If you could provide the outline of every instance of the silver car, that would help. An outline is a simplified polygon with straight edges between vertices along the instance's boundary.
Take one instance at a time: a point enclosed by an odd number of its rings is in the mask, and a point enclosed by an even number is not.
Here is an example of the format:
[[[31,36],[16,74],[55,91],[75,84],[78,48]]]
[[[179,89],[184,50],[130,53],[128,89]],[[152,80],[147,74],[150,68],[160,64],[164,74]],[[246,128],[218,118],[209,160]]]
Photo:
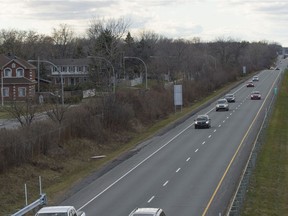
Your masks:
[[[236,101],[235,96],[234,94],[227,94],[226,93],[225,98],[228,102],[229,104],[230,102],[233,103]]]
[[[223,110],[228,111],[229,109],[229,104],[227,100],[228,99],[223,98],[225,99],[219,99],[217,102],[216,107],[216,111]]]
[[[161,208],[137,208],[133,210],[129,215],[130,216],[166,216],[164,212]]]

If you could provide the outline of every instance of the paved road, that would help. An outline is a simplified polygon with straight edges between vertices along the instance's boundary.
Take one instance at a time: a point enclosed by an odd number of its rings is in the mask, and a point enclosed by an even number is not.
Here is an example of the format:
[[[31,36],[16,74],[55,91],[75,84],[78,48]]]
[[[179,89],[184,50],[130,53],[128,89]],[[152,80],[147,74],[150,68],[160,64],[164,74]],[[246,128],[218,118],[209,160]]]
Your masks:
[[[76,193],[65,200],[61,205],[73,205],[77,208],[85,211],[87,216],[127,216],[131,210],[137,207],[158,207],[163,208],[168,216],[224,215],[238,183],[243,168],[245,164],[268,105],[269,101],[274,93],[274,88],[278,83],[278,79],[282,70],[265,70],[258,74],[260,79],[253,88],[248,88],[243,84],[230,91],[236,94],[236,102],[231,104],[228,112],[216,112],[214,103],[172,129],[143,143],[130,152],[132,156],[84,187]],[[193,120],[197,114],[203,114],[208,113],[212,120],[212,127],[208,129],[194,129]],[[250,92],[258,89],[262,95],[262,100],[256,101],[250,100]],[[288,67],[286,61],[278,64],[280,68]]]

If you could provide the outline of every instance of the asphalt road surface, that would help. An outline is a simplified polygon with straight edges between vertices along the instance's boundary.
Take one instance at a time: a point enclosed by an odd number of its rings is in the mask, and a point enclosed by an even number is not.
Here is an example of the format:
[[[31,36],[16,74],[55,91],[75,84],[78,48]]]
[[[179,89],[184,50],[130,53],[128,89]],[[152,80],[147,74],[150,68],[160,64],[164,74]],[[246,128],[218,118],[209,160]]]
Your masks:
[[[124,160],[112,169],[90,182],[65,200],[60,205],[74,205],[77,209],[85,211],[87,216],[127,216],[135,207],[158,207],[164,209],[167,216],[225,215],[231,199],[234,194],[244,167],[272,96],[279,82],[279,78],[287,64],[283,62],[278,65],[282,70],[265,70],[259,73],[259,81],[255,82],[255,88],[247,88],[245,82],[229,92],[236,94],[236,103],[230,103],[230,111],[215,111],[215,103],[212,104],[168,131],[152,138],[141,144],[130,152],[130,157]],[[212,127],[208,129],[194,129],[194,118],[199,114],[208,114],[212,121]],[[254,90],[259,90],[262,96],[261,100],[250,100],[250,93]]]

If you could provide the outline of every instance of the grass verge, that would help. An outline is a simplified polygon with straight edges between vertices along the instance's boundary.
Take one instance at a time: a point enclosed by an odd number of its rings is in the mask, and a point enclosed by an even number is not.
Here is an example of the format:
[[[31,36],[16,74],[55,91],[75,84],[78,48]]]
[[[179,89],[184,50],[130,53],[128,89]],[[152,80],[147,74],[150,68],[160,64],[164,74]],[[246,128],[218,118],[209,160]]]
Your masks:
[[[262,146],[261,152],[258,156],[257,163],[253,174],[251,178],[250,184],[243,207],[241,215],[247,216],[266,215],[272,216],[288,215],[288,139],[288,114],[287,110],[288,104],[288,71],[286,70],[277,98],[275,106],[265,137],[265,141]]]

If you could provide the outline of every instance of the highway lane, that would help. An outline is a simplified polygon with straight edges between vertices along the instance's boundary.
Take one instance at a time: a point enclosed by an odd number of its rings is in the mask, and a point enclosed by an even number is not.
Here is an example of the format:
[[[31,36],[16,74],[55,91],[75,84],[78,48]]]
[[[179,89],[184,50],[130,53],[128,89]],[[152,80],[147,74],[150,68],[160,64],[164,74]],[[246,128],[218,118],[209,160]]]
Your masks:
[[[135,151],[134,155],[88,185],[72,196],[65,200],[62,204],[74,205],[79,209],[84,210],[87,215],[103,216],[114,215],[125,216],[136,207],[162,207],[168,215],[190,216],[195,215],[223,215],[233,194],[243,167],[247,158],[257,131],[252,124],[256,127],[261,123],[255,116],[260,116],[260,107],[264,112],[266,107],[262,105],[266,96],[271,93],[272,85],[279,75],[281,71],[267,70],[259,74],[260,80],[253,89],[242,85],[231,91],[236,94],[236,104],[230,104],[231,109],[227,112],[215,112],[214,104],[202,110],[199,114],[208,113],[212,120],[212,129],[195,130],[193,126],[194,115],[167,133],[154,137],[140,145]],[[249,97],[252,90],[261,90],[263,98],[259,101],[251,101]]]

